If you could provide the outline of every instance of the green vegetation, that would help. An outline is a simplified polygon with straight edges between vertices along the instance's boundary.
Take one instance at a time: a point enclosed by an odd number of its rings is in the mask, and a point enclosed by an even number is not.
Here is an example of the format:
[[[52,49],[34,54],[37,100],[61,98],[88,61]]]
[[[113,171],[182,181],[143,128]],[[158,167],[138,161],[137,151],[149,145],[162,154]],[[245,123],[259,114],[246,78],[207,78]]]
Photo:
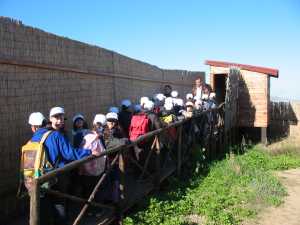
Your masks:
[[[199,151],[195,151],[195,158],[199,160],[191,162],[185,169],[183,178],[178,179],[174,178],[169,179],[169,184],[165,191],[162,191],[155,195],[144,199],[131,214],[126,217],[124,221],[126,225],[137,224],[151,224],[156,225],[161,224],[170,225],[205,224],[227,225],[228,224],[238,224],[246,218],[254,217],[260,208],[269,205],[279,205],[286,194],[285,190],[276,177],[271,173],[275,170],[294,168],[300,166],[300,156],[289,152],[283,154],[273,155],[269,154],[262,150],[260,146],[256,146],[251,148],[241,155],[230,154],[223,160],[206,164],[203,154]]]

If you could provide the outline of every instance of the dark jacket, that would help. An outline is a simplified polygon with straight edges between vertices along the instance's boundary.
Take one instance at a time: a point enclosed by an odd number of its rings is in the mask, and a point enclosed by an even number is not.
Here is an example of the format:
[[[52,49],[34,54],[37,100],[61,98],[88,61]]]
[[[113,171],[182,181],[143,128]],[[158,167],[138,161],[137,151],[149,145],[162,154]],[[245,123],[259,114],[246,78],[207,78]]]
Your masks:
[[[158,116],[153,112],[150,111],[146,112],[146,113],[150,121],[150,124],[149,131],[151,131],[161,128],[162,126],[161,122]]]
[[[122,110],[119,114],[119,123],[124,132],[127,138],[129,135],[129,128],[132,116],[132,113],[127,110]]]

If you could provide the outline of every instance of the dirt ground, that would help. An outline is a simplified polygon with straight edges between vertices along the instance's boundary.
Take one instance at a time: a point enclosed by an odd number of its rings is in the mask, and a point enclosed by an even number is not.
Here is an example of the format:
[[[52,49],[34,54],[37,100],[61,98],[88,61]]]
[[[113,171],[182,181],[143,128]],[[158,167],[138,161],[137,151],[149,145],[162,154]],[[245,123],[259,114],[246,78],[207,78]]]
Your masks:
[[[262,213],[258,215],[257,219],[254,221],[249,221],[243,225],[300,225],[300,168],[297,169],[293,169],[284,171],[277,172],[278,177],[286,188],[288,193],[284,200],[284,203],[278,207],[272,207],[265,209]]]

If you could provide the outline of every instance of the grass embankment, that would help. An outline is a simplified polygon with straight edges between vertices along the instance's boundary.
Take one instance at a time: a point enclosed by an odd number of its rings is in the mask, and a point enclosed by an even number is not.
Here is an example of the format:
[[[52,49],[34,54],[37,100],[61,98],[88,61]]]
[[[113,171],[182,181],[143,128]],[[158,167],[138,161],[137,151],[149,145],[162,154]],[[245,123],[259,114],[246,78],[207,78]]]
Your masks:
[[[174,178],[170,179],[168,186],[165,190],[153,196],[148,197],[141,201],[135,210],[125,218],[125,225],[138,224],[151,224],[155,225],[162,224],[168,225],[207,224],[225,225],[230,224],[238,224],[246,218],[254,218],[260,208],[271,205],[279,205],[286,194],[286,191],[279,181],[272,173],[275,170],[279,170],[300,167],[300,156],[296,154],[288,152],[272,155],[263,151],[261,147],[255,146],[246,151],[243,155],[239,155],[229,154],[225,159],[209,164],[205,164],[202,155],[199,151],[195,151],[195,156],[198,160],[191,162],[184,175],[185,179],[181,178],[180,179]]]

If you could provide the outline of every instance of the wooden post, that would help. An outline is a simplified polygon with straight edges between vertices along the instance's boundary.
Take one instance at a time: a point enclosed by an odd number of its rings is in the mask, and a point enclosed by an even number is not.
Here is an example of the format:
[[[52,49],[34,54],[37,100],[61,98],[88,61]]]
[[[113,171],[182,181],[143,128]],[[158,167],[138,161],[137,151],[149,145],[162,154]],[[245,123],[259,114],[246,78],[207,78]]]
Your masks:
[[[267,137],[267,128],[265,127],[261,127],[261,140],[262,144],[267,145],[268,144]]]
[[[30,225],[39,225],[40,223],[40,217],[39,219],[40,213],[40,185],[38,179],[33,179],[33,187],[30,194]]]
[[[181,172],[182,155],[182,126],[181,124],[178,128],[178,139],[177,154],[177,176],[180,176]]]
[[[122,207],[125,199],[125,165],[123,152],[121,149],[121,152],[119,154],[119,162],[120,180],[119,187],[120,193],[120,197],[118,205],[118,222],[120,225],[123,224],[123,211]]]
[[[156,157],[155,161],[156,160],[155,164],[156,168],[155,185],[155,189],[159,189],[160,179],[160,170],[161,172],[160,163],[160,150],[159,135],[157,135],[156,138]]]

